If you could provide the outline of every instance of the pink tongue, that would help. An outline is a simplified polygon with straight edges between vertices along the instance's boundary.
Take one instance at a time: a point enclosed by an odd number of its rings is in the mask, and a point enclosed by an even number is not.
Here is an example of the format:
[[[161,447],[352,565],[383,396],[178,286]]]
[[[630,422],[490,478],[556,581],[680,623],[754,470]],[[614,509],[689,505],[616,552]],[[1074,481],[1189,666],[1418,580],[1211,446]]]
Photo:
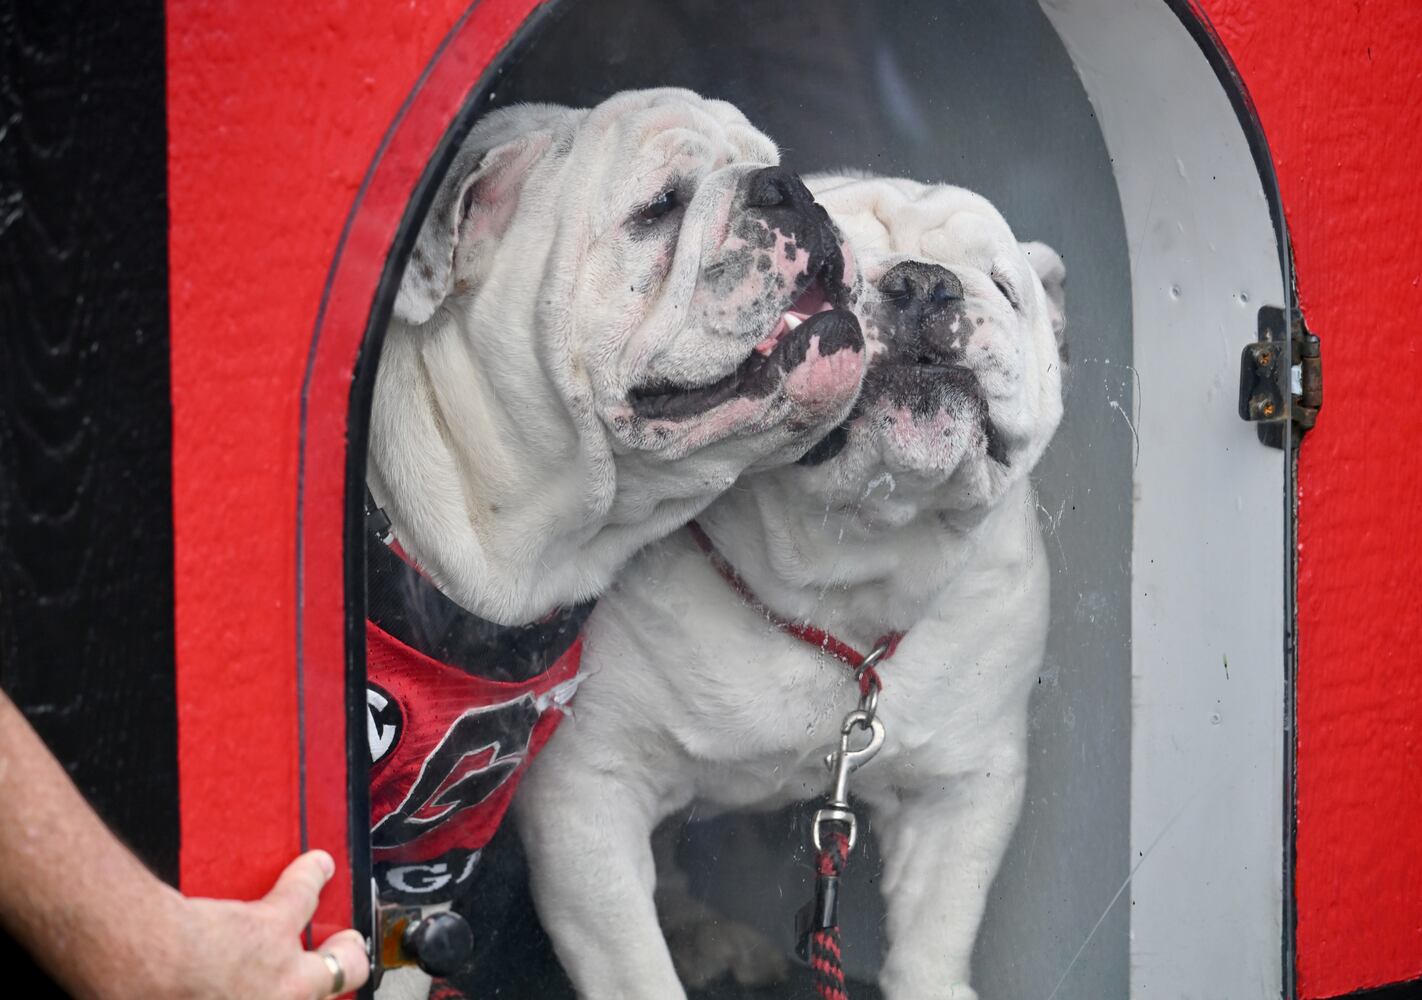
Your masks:
[[[817,280],[804,292],[780,318],[769,336],[757,344],[754,349],[763,355],[769,355],[783,335],[789,331],[790,326],[786,321],[786,317],[793,317],[800,322],[815,314],[833,308],[826,299],[823,287]]]

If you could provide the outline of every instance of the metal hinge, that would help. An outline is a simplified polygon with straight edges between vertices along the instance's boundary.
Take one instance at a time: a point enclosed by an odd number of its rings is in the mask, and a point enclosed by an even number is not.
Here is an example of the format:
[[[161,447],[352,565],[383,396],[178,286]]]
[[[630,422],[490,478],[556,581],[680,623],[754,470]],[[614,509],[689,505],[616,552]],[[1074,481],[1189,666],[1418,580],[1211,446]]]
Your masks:
[[[1322,403],[1323,390],[1320,339],[1308,331],[1298,313],[1285,338],[1285,312],[1281,307],[1267,306],[1260,309],[1258,315],[1259,340],[1244,347],[1241,359],[1239,414],[1245,420],[1259,423],[1258,436],[1265,445],[1283,448],[1285,427],[1289,428],[1295,446],[1306,431],[1313,427]],[[1286,367],[1286,359],[1292,356],[1292,365]]]

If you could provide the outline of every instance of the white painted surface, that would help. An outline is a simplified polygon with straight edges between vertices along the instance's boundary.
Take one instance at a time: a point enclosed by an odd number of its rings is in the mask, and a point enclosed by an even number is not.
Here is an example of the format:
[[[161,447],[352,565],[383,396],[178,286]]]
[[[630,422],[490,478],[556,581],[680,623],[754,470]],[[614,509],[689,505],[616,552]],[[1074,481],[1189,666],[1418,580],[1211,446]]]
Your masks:
[[[1044,10],[1062,36],[1095,107],[1116,169],[1130,249],[1134,307],[1134,355],[1139,381],[1133,420],[1139,440],[1133,539],[1132,763],[1131,996],[1137,1000],[1277,998],[1282,990],[1284,649],[1285,453],[1264,448],[1234,410],[1239,352],[1253,338],[1258,305],[1284,303],[1275,238],[1258,174],[1236,116],[1206,59],[1174,14],[1159,0],[1043,0]]]

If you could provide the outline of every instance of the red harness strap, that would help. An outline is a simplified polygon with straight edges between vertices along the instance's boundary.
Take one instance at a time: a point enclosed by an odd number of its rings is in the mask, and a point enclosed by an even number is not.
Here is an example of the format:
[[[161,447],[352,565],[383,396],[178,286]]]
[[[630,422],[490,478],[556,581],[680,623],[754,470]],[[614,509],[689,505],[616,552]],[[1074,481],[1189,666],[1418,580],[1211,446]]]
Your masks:
[[[872,665],[864,666],[869,654],[863,654],[831,633],[807,622],[793,622],[779,615],[763,603],[739,574],[721,555],[708,535],[698,522],[692,521],[687,526],[694,541],[719,573],[747,605],[759,612],[776,628],[826,652],[838,659],[853,671],[858,681],[861,695],[867,695],[872,688],[883,689],[882,681],[875,666],[893,656],[903,637],[903,633],[890,633],[881,638],[878,645],[886,646],[886,651]]]
[[[580,678],[580,631],[592,605],[557,609],[538,621],[509,627],[482,619],[445,596],[390,534],[388,518],[367,498],[367,727],[371,751],[370,788],[371,849],[373,874],[381,900],[413,905],[448,902],[463,895],[475,882],[483,852],[502,823],[523,773],[567,712]]]

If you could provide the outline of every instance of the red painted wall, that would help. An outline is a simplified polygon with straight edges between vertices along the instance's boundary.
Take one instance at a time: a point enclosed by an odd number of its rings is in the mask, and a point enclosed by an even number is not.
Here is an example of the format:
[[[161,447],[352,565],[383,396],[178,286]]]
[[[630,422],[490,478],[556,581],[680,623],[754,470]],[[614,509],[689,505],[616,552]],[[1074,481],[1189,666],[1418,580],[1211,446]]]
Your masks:
[[[358,188],[388,128],[440,42],[466,8],[465,0],[391,4],[226,4],[172,0],[168,24],[175,540],[184,887],[200,893],[256,894],[298,849],[294,594],[298,398],[320,298]],[[1422,377],[1416,322],[1422,311],[1422,200],[1414,179],[1422,101],[1422,5],[1408,0],[1335,0],[1304,5],[1277,0],[1200,0],[1247,82],[1274,152],[1296,254],[1302,304],[1325,346],[1326,402],[1301,456],[1298,927],[1300,985],[1304,997],[1329,997],[1362,986],[1422,976],[1422,771],[1419,588],[1422,411],[1409,398]],[[338,506],[339,444],[317,458],[317,503]],[[318,389],[338,400],[350,361],[327,357],[318,368]],[[333,571],[330,524],[307,551],[317,574]],[[326,590],[320,600],[326,629],[339,595]],[[377,244],[391,223],[382,216],[363,236]],[[524,4],[486,2],[508,22]],[[331,637],[322,632],[323,667],[333,671]],[[406,162],[391,183],[414,182]]]
[[[234,5],[173,2],[167,10],[175,553],[183,887],[191,893],[255,895],[300,848],[300,766],[295,629],[300,399],[323,290],[332,277],[321,351],[315,354],[308,389],[316,421],[306,462],[305,614],[308,813],[312,845],[327,848],[345,865],[341,526],[344,464],[344,418],[353,362],[386,249],[421,169],[482,68],[534,4],[523,0],[485,0],[422,86],[423,102],[386,135],[439,46],[470,5],[463,0],[398,5]],[[348,924],[351,900],[338,878],[323,901],[323,920]],[[352,219],[343,267],[331,271],[347,219]],[[358,190],[367,181],[359,213],[351,214]]]
[[[1422,150],[1422,5],[1412,0],[1337,0],[1302,4],[1279,0],[1203,0],[1255,100],[1275,159],[1295,253],[1300,300],[1308,323],[1324,342],[1325,406],[1300,453],[1297,903],[1300,995],[1311,998],[1333,996],[1365,986],[1422,977],[1422,522],[1422,409],[1409,401],[1422,381],[1422,287],[1422,192],[1415,167]]]

